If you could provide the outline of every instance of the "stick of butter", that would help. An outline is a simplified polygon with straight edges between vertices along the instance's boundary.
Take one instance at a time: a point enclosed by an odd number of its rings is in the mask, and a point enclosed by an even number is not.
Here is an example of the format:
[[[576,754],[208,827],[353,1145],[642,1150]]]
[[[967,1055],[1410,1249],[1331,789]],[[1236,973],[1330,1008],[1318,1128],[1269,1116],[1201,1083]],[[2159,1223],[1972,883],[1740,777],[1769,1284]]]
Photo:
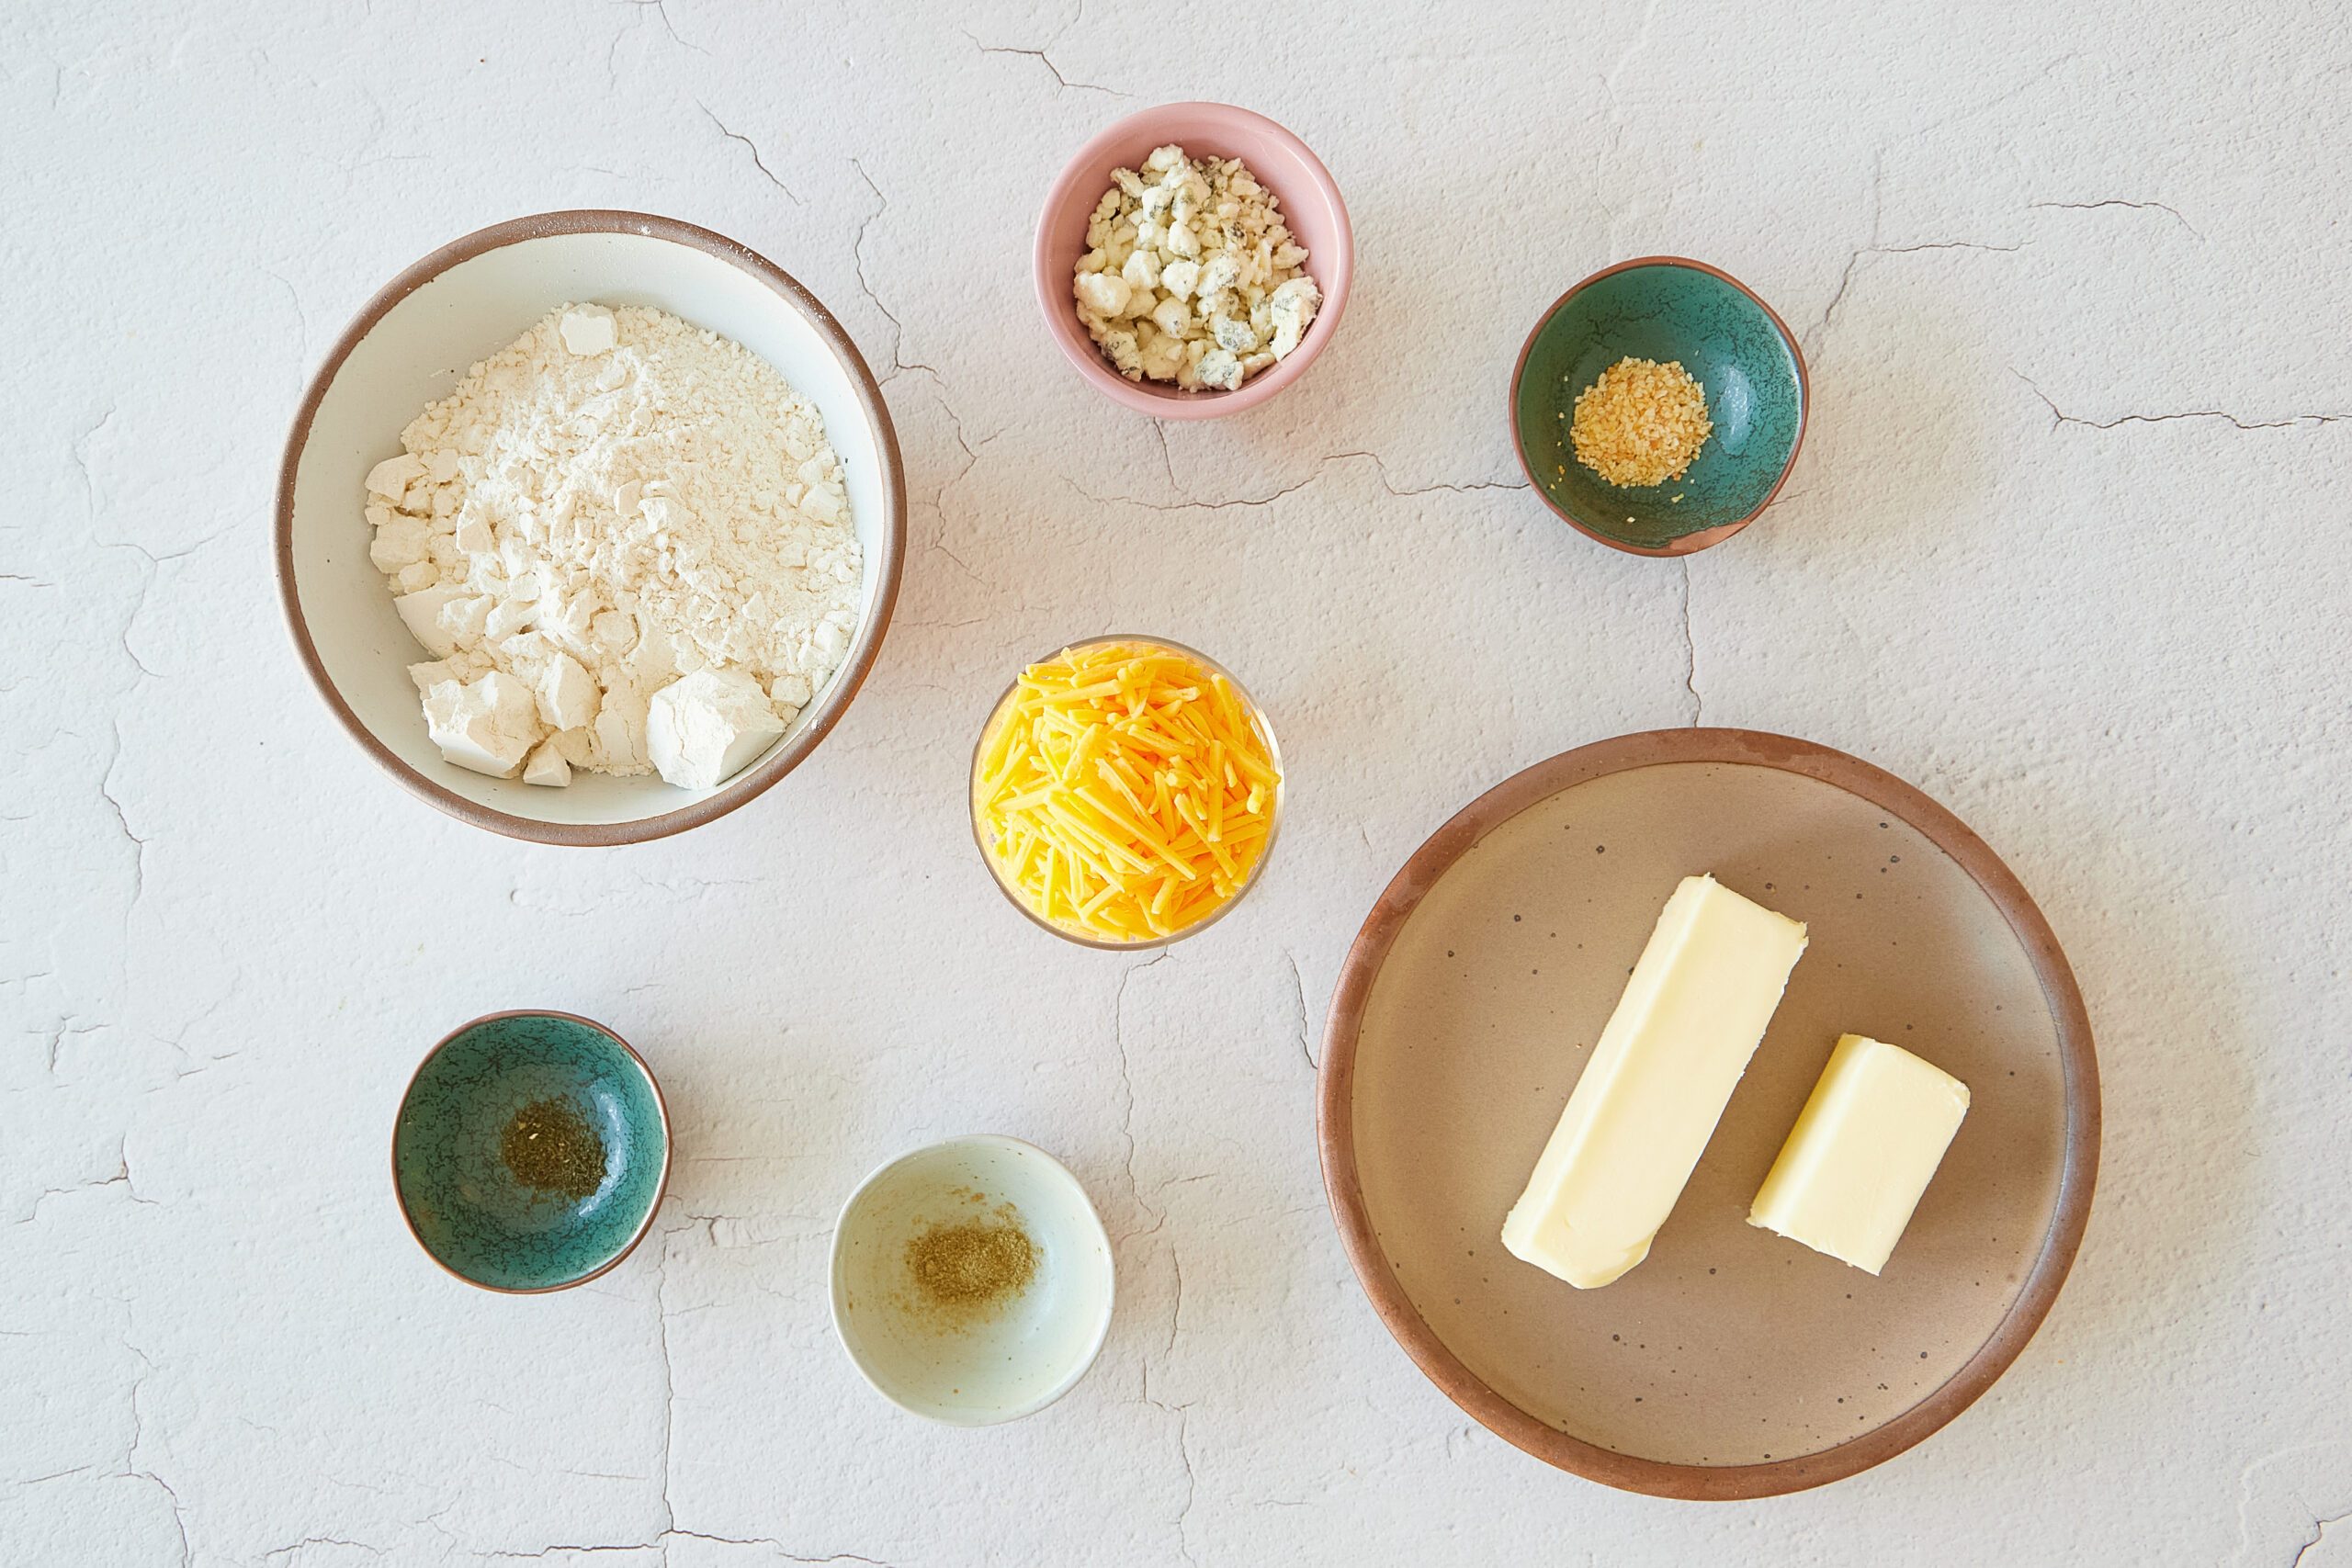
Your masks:
[[[1783,993],[1789,975],[1806,945],[1806,928],[1719,886],[1711,876],[1685,877],[1669,899],[1522,1194],[1505,1221],[1500,1237],[1509,1252],[1581,1289],[1607,1285],[1642,1261],[1682,1190]]]
[[[1749,1221],[1877,1276],[1904,1231],[1968,1110],[1971,1093],[1961,1081],[1900,1047],[1851,1033],[1842,1036],[1751,1207]]]

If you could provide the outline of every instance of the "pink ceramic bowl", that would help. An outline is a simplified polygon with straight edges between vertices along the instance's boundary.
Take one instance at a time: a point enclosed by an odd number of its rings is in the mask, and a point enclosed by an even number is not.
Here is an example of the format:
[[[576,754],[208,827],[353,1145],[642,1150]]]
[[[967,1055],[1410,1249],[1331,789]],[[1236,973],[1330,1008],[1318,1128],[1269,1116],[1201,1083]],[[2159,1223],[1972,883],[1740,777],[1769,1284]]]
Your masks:
[[[1301,377],[1334,333],[1348,299],[1353,263],[1351,229],[1338,186],[1322,163],[1297,137],[1270,119],[1238,107],[1188,101],[1150,107],[1115,122],[1084,144],[1046,195],[1034,248],[1035,286],[1050,334],[1080,375],[1118,403],[1159,419],[1203,419],[1238,412],[1261,403]],[[1076,317],[1072,294],[1073,269],[1084,253],[1087,221],[1118,167],[1136,168],[1157,146],[1177,143],[1191,156],[1238,157],[1276,197],[1286,224],[1310,253],[1306,267],[1324,295],[1321,309],[1295,352],[1231,391],[1188,392],[1164,383],[1126,380],[1104,358]]]

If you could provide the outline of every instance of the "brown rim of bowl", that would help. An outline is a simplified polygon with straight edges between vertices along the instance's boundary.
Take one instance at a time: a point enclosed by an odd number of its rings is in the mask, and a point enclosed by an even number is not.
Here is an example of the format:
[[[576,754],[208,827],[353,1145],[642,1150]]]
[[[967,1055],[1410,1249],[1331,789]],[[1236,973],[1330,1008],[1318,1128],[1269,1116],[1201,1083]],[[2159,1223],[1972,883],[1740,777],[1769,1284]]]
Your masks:
[[[673,1162],[673,1140],[664,1096],[656,1075],[639,1053],[611,1028],[583,1016],[556,1010],[521,1009],[497,1011],[478,1017],[447,1032],[423,1055],[408,1080],[395,1111],[390,1154],[393,1195],[408,1231],[427,1258],[444,1272],[471,1287],[496,1293],[514,1295],[548,1294],[573,1288],[604,1275],[628,1257],[650,1232],[663,1200]],[[400,1179],[398,1161],[401,1119],[415,1083],[426,1066],[455,1039],[481,1026],[512,1018],[560,1019],[584,1026],[608,1038],[633,1061],[652,1091],[662,1133],[662,1163],[657,1188],[645,1216],[625,1244],[597,1268],[576,1278],[555,1284],[527,1289],[492,1285],[455,1270],[426,1245],[409,1210]]]
[[[1163,949],[1208,929],[1227,915],[1261,881],[1282,827],[1288,779],[1274,728],[1250,689],[1225,665],[1197,649],[1170,638],[1151,635],[1116,633],[1074,640],[1024,663],[990,707],[975,741],[966,780],[967,808],[973,840],[995,886],[1011,905],[1039,928],[1071,943],[1099,951],[1131,953]],[[1162,649],[1193,659],[1229,682],[1265,739],[1277,779],[1266,838],[1248,876],[1238,889],[1211,913],[1167,936],[1123,942],[1096,939],[1058,926],[1032,910],[1005,883],[981,830],[974,788],[981,753],[1006,703],[1019,684],[1019,675],[1035,664],[1078,649],[1123,643]]]
[[[1556,515],[1589,538],[1626,553],[1651,558],[1672,558],[1691,555],[1733,536],[1770,506],[1786,483],[1801,452],[1810,412],[1809,372],[1798,340],[1774,309],[1751,288],[1723,269],[1690,258],[1663,254],[1632,258],[1595,272],[1562,293],[1540,316],[1524,341],[1516,360],[1510,383],[1508,410],[1513,449],[1535,495]],[[1598,281],[1623,271],[1651,265],[1679,266],[1708,274],[1736,288],[1765,312],[1788,346],[1796,368],[1800,389],[1800,416],[1796,439],[1771,490],[1753,510],[1736,520],[1678,537],[1661,547],[1637,546],[1596,531],[1554,502],[1539,478],[1521,440],[1517,405],[1524,367],[1538,336],[1556,311],[1573,297]]]
[[[904,472],[894,425],[873,372],[839,321],[797,280],[741,243],[677,219],[619,209],[572,209],[514,218],[459,237],[409,266],[373,294],[330,349],[307,386],[286,441],[276,492],[273,539],[278,594],[297,650],[312,683],[346,732],[407,791],[458,819],[511,838],[563,846],[612,846],[660,839],[714,820],[765,792],[800,763],[837,724],[877,659],[899,593],[906,526]],[[351,352],[395,305],[449,268],[491,251],[532,239],[582,233],[634,234],[686,245],[728,262],[808,313],[818,333],[849,370],[862,408],[876,427],[883,468],[882,560],[866,562],[866,570],[883,573],[881,594],[808,721],[782,746],[700,801],[660,815],[615,823],[549,823],[480,805],[435,783],[392,752],[357,718],[327,675],[310,634],[293,578],[292,538],[295,479],[318,407]]]
[[[1912,785],[1861,760],[1813,742],[1746,729],[1700,728],[1634,733],[1571,750],[1517,773],[1471,802],[1428,838],[1385,888],[1346,956],[1331,1004],[1318,1086],[1318,1143],[1329,1200],[1348,1257],[1384,1325],[1421,1371],[1463,1410],[1514,1446],[1561,1469],[1622,1489],[1687,1500],[1753,1499],[1804,1490],[1859,1473],[1912,1447],[1960,1414],[2009,1367],[2042,1322],[2069,1270],[2087,1222],[2097,1171],[2101,1117],[2098,1073],[2087,1011],[2056,937],[2024,887],[1992,850],[1953,814]],[[1428,1327],[1399,1284],[1373,1231],[1356,1168],[1352,1111],[1356,1043],[1365,1007],[1385,956],[1421,897],[1468,849],[1498,826],[1559,791],[1607,774],[1657,764],[1699,761],[1765,766],[1830,783],[1902,818],[1951,857],[1992,900],[2025,948],[2057,1023],[2066,1100],[2064,1166],[2050,1225],[2016,1300],[1991,1336],[1951,1378],[1908,1410],[1863,1436],[1815,1453],[1753,1465],[1705,1466],[1651,1460],[1602,1449],[1548,1426],[1511,1404],[1472,1371]]]

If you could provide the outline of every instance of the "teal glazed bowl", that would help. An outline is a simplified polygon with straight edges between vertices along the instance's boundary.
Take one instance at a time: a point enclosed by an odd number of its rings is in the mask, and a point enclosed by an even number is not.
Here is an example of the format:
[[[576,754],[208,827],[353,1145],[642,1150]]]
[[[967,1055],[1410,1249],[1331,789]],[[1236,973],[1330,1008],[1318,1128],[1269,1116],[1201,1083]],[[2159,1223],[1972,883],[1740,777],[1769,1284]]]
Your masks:
[[[578,1285],[608,1270],[628,1254],[650,1229],[667,1180],[671,1152],[666,1110],[658,1084],[642,1058],[616,1033],[583,1017],[551,1011],[512,1011],[478,1018],[440,1041],[417,1068],[398,1111],[392,1141],[393,1185],[409,1228],[433,1260],[467,1283],[505,1293],[542,1293]]]
[[[1787,478],[1802,443],[1809,400],[1806,369],[1795,340],[1780,317],[1751,290],[1717,268],[1686,258],[1657,255],[1625,262],[1592,275],[1560,297],[1540,320],[1522,348],[1511,381],[1515,448],[1532,486],[1559,516],[1601,543],[1636,555],[1686,556],[1732,536],[1769,505]],[[1576,398],[1618,359],[1630,357],[1679,362],[1703,389],[1713,430],[1686,474],[1663,485],[1619,489],[1577,461],[1570,434]]]

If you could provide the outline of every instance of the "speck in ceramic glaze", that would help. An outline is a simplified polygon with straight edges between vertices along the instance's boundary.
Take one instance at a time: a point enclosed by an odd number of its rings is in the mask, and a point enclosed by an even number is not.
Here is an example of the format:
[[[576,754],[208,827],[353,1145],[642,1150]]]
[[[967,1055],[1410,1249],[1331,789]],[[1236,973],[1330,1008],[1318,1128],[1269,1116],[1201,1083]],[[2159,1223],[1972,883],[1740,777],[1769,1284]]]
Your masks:
[[[1679,538],[1745,521],[1766,504],[1791,463],[1803,428],[1804,389],[1796,351],[1770,312],[1736,284],[1696,266],[1657,262],[1610,273],[1576,290],[1551,311],[1530,344],[1514,392],[1514,414],[1521,451],[1532,478],[1553,503],[1589,531],[1639,549],[1663,550]],[[1576,397],[1618,360],[1627,357],[1679,362],[1702,386],[1713,431],[1687,472],[1659,486],[1619,489],[1577,461],[1569,435]]]
[[[624,1254],[641,1233],[662,1190],[667,1161],[667,1136],[658,1096],[646,1070],[616,1039],[582,1021],[547,1014],[486,1019],[448,1040],[421,1068],[401,1108],[394,1140],[395,1178],[401,1201],[425,1249],[456,1274],[488,1288],[514,1292],[543,1291],[578,1282]],[[501,1155],[503,1134],[519,1111],[551,1099],[575,1111],[603,1144],[605,1168],[595,1190],[579,1200],[518,1181]]]

